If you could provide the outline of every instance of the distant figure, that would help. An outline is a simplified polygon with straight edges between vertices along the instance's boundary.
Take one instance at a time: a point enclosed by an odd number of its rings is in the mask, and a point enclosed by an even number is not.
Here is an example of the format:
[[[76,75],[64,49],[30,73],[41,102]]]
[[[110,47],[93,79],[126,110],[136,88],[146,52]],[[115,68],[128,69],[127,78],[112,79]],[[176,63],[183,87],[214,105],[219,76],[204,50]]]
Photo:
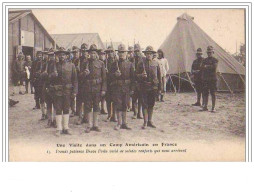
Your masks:
[[[26,76],[25,83],[26,93],[28,93],[28,88],[29,84],[30,84],[31,94],[35,93],[33,91],[33,86],[31,82],[30,82],[31,80],[31,73],[32,63],[33,63],[31,59],[31,57],[32,56],[28,55],[27,54],[25,63],[24,67],[25,65]]]
[[[14,84],[14,86],[18,86],[19,88],[19,94],[24,95],[24,93],[22,91],[23,82],[25,81],[26,77],[25,65],[24,56],[22,52],[20,52],[17,59],[14,63],[12,68],[13,72]]]
[[[194,60],[192,66],[191,72],[194,76],[194,83],[197,94],[197,102],[194,104],[191,105],[196,106],[201,106],[200,100],[201,100],[201,95],[203,96],[203,84],[201,76],[202,76],[201,67],[203,63],[204,59],[202,56],[202,49],[200,48],[198,48],[196,54],[197,59]],[[203,102],[202,106],[203,104],[204,106],[204,96],[203,98],[202,96]]]
[[[207,53],[208,57],[204,59],[202,67],[202,78],[204,86],[204,92],[203,90],[204,96],[204,106],[202,110],[202,111],[206,111],[208,110],[207,106],[208,104],[208,100],[209,92],[210,92],[212,99],[212,107],[211,112],[215,112],[216,93],[217,89],[217,77],[216,73],[217,73],[218,60],[214,57],[213,58],[214,52],[214,50],[212,46],[208,46],[207,49]]]
[[[164,53],[160,48],[157,52],[158,56],[158,59],[157,59],[159,63],[160,67],[162,80],[162,84],[163,88],[160,94],[159,93],[160,99],[161,100],[159,101],[164,102],[164,98],[163,100],[164,95],[166,92],[166,88],[167,80],[166,76],[169,69],[169,67],[168,62],[166,58],[164,58]]]

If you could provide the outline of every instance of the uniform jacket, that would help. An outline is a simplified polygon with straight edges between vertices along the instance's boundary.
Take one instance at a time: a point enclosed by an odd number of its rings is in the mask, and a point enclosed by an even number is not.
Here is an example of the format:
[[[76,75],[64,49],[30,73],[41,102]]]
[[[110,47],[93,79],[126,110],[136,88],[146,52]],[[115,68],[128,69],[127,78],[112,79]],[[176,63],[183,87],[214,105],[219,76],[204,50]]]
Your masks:
[[[78,85],[76,69],[74,64],[70,62],[66,61],[62,62],[57,62],[55,68],[50,68],[51,71],[54,70],[53,72],[50,72],[49,77],[54,80],[55,92],[57,96],[67,95],[68,94],[73,93],[77,94],[78,90]],[[57,76],[55,76],[55,72],[57,72]]]
[[[88,93],[93,92],[98,93],[102,91],[106,91],[107,89],[106,73],[105,66],[103,62],[97,59],[91,60],[93,59],[89,59],[89,60],[85,62],[82,64],[82,68],[80,74],[81,80],[82,78],[83,91],[84,93]],[[85,75],[85,70],[88,68],[90,72],[90,74],[89,75]]]
[[[13,65],[13,74],[16,76],[20,76],[25,70],[25,61],[24,60],[18,61],[20,60],[16,60]]]
[[[78,58],[74,58],[73,57],[72,62],[75,66],[77,75],[79,75],[80,69],[80,59]]]
[[[163,89],[162,84],[162,80],[160,67],[157,61],[153,60],[150,61],[144,58],[143,63],[141,61],[137,66],[136,74],[138,82],[140,85],[140,89],[143,90],[159,90]],[[144,67],[147,74],[147,78],[145,78],[141,77],[142,72],[143,74],[144,68]],[[144,66],[143,65],[144,63]]]
[[[121,74],[119,77],[115,76],[115,72],[118,70],[116,61],[113,63],[109,71],[109,77],[111,81],[111,86],[113,91],[121,91],[127,93],[134,90],[135,84],[135,68],[133,63],[132,63],[128,60],[124,60],[120,59],[118,62],[118,66],[121,73]]]
[[[212,57],[208,57],[204,59],[202,69],[202,79],[205,81],[216,81],[217,79],[217,73],[216,75],[217,71],[218,61],[216,58]],[[206,65],[207,67],[204,66]]]
[[[204,60],[204,58],[200,57],[202,58],[198,58],[193,61],[192,66],[191,72],[193,73],[194,77],[194,82],[201,81],[202,79],[202,69],[201,65],[202,67]],[[195,71],[200,71],[198,72],[193,72]]]
[[[31,72],[31,79],[35,87],[36,86],[42,86],[44,82],[41,77],[41,75],[46,69],[47,64],[42,60],[41,61],[37,60],[35,60],[32,65]]]
[[[107,76],[107,90],[110,90],[112,81],[112,78],[110,76],[110,72],[109,72],[112,68],[116,60],[113,58],[108,58],[107,60],[107,64],[104,66],[106,67],[108,71]]]

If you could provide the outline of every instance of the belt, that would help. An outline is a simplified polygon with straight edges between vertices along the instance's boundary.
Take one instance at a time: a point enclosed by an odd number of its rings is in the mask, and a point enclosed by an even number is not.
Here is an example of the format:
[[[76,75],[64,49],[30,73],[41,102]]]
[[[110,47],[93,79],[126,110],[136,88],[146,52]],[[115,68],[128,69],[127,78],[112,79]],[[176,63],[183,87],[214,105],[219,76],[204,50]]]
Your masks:
[[[84,81],[92,84],[98,84],[102,83],[102,79],[92,79],[88,80],[86,80]]]
[[[117,80],[112,82],[112,84],[121,84],[119,85],[124,84],[130,84],[131,82],[129,79],[127,80]]]

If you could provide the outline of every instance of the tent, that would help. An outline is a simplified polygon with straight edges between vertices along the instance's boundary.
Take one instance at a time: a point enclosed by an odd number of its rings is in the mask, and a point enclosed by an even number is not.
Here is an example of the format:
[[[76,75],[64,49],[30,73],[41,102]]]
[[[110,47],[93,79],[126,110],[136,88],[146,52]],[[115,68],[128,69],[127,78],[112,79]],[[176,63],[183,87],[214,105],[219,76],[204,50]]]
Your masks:
[[[77,33],[75,34],[51,34],[57,45],[57,47],[64,47],[67,49],[71,49],[73,45],[74,46],[80,47],[82,43],[86,43],[90,46],[92,44],[96,44],[98,48],[102,49],[106,49],[104,47],[104,45],[98,33]]]
[[[171,75],[172,84],[177,87],[178,91],[182,91],[187,88],[188,90],[193,87],[190,74],[191,70],[192,63],[196,58],[196,52],[197,48],[202,48],[204,54],[208,45],[214,46],[215,53],[215,57],[219,60],[217,71],[218,85],[218,91],[228,91],[232,92],[237,91],[243,91],[245,88],[245,67],[242,65],[235,59],[223,49],[204,32],[198,25],[193,22],[194,18],[185,13],[177,18],[177,23],[172,31],[160,47],[164,52],[165,58],[168,60],[170,68],[167,74]]]

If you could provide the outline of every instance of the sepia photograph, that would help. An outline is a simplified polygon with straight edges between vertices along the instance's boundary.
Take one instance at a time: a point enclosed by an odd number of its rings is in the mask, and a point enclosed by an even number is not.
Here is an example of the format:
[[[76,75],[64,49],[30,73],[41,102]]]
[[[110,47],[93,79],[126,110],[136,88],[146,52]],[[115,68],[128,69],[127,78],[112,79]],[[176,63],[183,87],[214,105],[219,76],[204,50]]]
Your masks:
[[[8,8],[8,51],[8,97],[8,160],[12,162],[29,161],[41,161],[45,162],[58,161],[136,161],[219,162],[246,161],[246,65],[246,10],[242,8],[190,8],[186,9],[174,8],[138,9],[111,8],[107,9],[91,8],[26,8],[19,9]]]

